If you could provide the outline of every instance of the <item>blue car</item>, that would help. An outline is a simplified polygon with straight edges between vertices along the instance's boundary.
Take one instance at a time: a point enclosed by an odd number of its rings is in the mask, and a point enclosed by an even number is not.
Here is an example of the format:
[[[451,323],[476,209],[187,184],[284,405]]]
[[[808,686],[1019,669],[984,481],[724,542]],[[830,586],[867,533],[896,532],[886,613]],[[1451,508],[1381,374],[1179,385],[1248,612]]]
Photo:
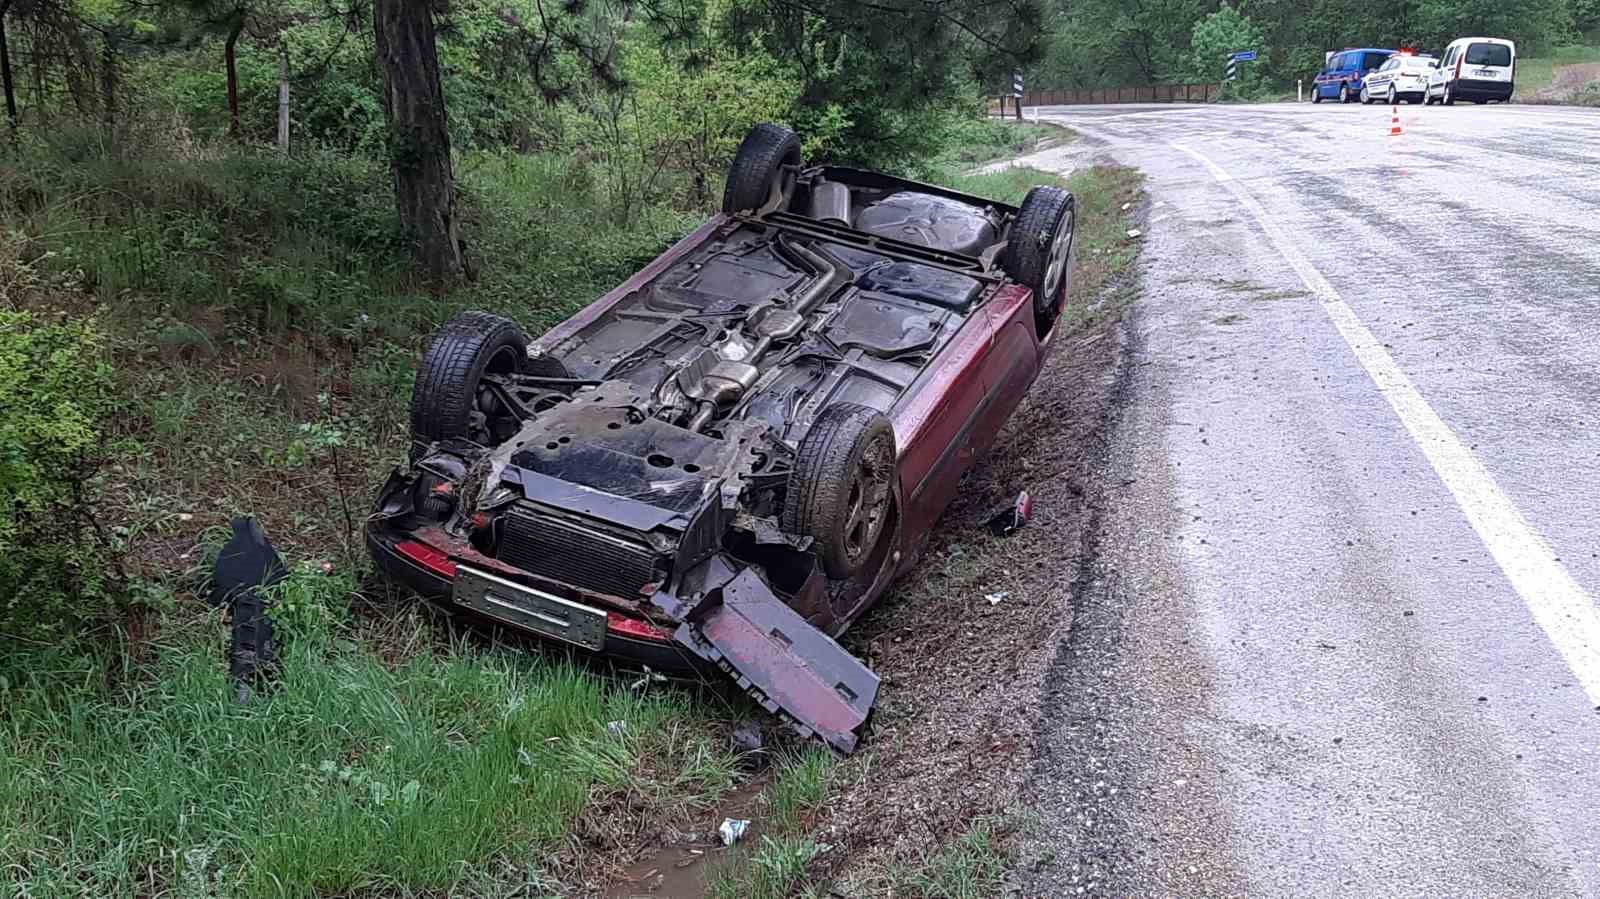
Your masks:
[[[1355,102],[1360,96],[1364,81],[1367,75],[1382,66],[1397,51],[1389,49],[1355,48],[1333,53],[1328,59],[1324,70],[1316,76],[1312,90],[1312,101],[1316,103],[1335,98],[1344,103]]]

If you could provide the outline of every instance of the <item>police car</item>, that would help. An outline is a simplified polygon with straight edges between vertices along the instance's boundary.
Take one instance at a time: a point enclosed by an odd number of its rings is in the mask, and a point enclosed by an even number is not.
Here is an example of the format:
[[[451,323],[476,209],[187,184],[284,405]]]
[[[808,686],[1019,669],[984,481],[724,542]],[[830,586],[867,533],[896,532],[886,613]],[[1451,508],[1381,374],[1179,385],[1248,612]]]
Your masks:
[[[1360,91],[1360,98],[1363,103],[1369,104],[1380,101],[1393,105],[1403,99],[1412,104],[1422,103],[1426,94],[1429,76],[1440,64],[1436,58],[1402,50],[1385,62],[1375,71],[1367,75]]]

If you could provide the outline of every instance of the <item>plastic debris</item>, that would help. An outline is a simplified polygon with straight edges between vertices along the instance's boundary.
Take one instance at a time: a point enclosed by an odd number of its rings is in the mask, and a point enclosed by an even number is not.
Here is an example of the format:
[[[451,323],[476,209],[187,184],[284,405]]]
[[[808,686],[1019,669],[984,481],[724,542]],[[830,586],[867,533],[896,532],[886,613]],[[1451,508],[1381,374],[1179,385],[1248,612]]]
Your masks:
[[[1029,493],[1024,490],[1005,508],[994,514],[988,521],[988,528],[995,536],[1005,536],[1023,527],[1031,517],[1032,502]]]
[[[718,831],[724,846],[732,846],[743,838],[750,824],[750,820],[726,818],[721,824]]]
[[[625,720],[614,720],[607,723],[606,728],[609,735],[614,738],[621,738],[627,733],[628,725]]]
[[[1142,235],[1142,231],[1139,229],[1129,229],[1127,232],[1127,236],[1130,238],[1137,238]]]
[[[747,720],[740,723],[733,732],[732,740],[737,750],[744,753],[758,752],[764,749],[764,738],[759,724],[751,720]]]
[[[986,594],[985,598],[991,606],[997,605],[1004,600],[1009,597],[1009,591],[1002,591],[994,593]]]

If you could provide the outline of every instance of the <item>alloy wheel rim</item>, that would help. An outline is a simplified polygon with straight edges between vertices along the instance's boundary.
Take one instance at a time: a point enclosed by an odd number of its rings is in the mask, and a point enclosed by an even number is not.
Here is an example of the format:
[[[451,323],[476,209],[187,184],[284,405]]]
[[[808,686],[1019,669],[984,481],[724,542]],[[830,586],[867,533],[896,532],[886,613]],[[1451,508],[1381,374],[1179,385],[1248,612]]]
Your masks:
[[[1075,210],[1069,208],[1057,226],[1055,238],[1051,247],[1042,284],[1042,292],[1049,303],[1054,303],[1064,281],[1067,267],[1070,261],[1071,241],[1075,224]]]
[[[893,468],[893,450],[887,435],[879,434],[865,449],[857,465],[848,493],[848,508],[844,531],[844,548],[851,564],[858,564],[876,545],[887,518],[890,478]]]

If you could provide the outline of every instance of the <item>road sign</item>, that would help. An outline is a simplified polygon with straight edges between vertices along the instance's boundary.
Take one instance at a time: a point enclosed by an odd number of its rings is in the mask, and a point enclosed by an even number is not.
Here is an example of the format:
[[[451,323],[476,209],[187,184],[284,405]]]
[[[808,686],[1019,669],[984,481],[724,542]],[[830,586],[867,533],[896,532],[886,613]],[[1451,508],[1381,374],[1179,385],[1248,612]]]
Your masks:
[[[1230,58],[1234,61],[1239,62],[1243,62],[1254,61],[1258,59],[1258,52],[1253,50],[1251,51],[1244,51],[1231,54]]]
[[[1014,71],[1013,84],[1013,92],[1015,97],[1022,97],[1024,93],[1024,85],[1023,74],[1019,71]]]
[[[1231,81],[1237,79],[1237,71],[1239,63],[1235,60],[1230,60],[1227,65],[1225,80]]]

